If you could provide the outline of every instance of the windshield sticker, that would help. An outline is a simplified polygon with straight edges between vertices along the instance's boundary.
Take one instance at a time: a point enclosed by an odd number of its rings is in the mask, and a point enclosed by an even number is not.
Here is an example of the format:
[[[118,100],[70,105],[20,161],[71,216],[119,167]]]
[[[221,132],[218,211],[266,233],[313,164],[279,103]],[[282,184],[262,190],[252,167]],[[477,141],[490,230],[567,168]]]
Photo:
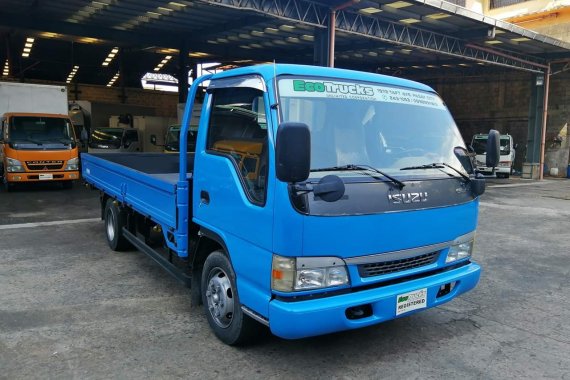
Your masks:
[[[312,81],[300,79],[283,79],[279,81],[279,91],[281,96],[286,97],[321,98],[332,98],[353,100],[376,101],[390,103],[406,104],[441,109],[445,109],[443,102],[437,95],[408,89],[394,87],[345,82],[325,81]]]

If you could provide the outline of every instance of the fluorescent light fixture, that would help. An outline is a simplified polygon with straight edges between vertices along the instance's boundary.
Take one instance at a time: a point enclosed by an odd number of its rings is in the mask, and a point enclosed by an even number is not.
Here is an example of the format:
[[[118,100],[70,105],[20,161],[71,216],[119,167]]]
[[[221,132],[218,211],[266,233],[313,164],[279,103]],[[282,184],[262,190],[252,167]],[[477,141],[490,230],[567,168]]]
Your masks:
[[[520,38],[515,38],[511,39],[511,41],[518,42],[530,41],[530,39],[526,37],[518,37]]]
[[[358,11],[365,14],[373,14],[377,13],[382,12],[382,10],[378,8],[372,7],[366,7],[368,8],[363,8]]]
[[[2,75],[4,76],[8,76],[9,74],[9,61],[10,60],[6,59],[5,64],[4,66]]]
[[[235,36],[228,36],[227,39],[233,41],[239,41],[239,37]]]
[[[23,52],[30,53],[31,49],[27,47],[26,47],[22,50],[25,51]]]
[[[424,16],[425,17],[431,19],[437,20],[446,18],[452,16],[446,13],[435,13],[433,14],[432,14]]]
[[[228,43],[229,41],[228,39],[224,38],[217,38],[216,40],[219,42],[224,43]]]
[[[394,51],[390,50],[386,50],[383,52],[387,55],[393,55],[394,53]]]
[[[302,39],[306,41],[314,41],[314,37],[313,35],[309,35],[305,34],[301,36],[301,40]]]
[[[411,6],[412,4],[405,1],[396,1],[396,2],[388,4],[386,4],[387,6],[398,9],[401,8],[403,8]]]
[[[22,55],[22,57],[29,57],[32,48],[34,43],[35,39],[31,37],[27,37],[26,40],[23,50]]]
[[[263,46],[257,43],[253,43],[248,46],[251,46],[253,48],[263,48]]]
[[[423,66],[414,65],[410,67],[417,69],[421,69],[422,67]]]
[[[491,40],[489,41],[485,41],[486,44],[492,45],[497,44],[501,44],[502,42],[503,41],[495,40]]]
[[[263,36],[265,33],[261,31],[255,30],[254,30],[250,32],[252,35],[257,36]]]
[[[409,54],[413,51],[410,49],[401,49],[401,52],[405,54]]]
[[[298,43],[300,42],[300,39],[296,37],[287,37],[287,41],[289,42]]]
[[[24,46],[27,48],[31,48],[33,45],[33,43],[26,42]]]
[[[160,10],[167,12],[171,12],[174,10],[169,8],[159,6],[157,9]]]
[[[182,3],[176,2],[169,2],[169,5],[177,7],[182,8],[186,7],[187,5]]]
[[[207,43],[212,44],[218,44],[218,41],[212,40],[207,40]]]
[[[120,76],[120,72],[117,72],[109,82],[107,85],[107,87],[112,87],[113,85],[119,77]]]
[[[284,24],[279,27],[279,29],[283,30],[290,31],[296,28],[294,27],[296,26]]]
[[[71,83],[79,68],[79,66],[77,65],[75,65],[69,74],[67,78],[66,83]]]
[[[243,39],[250,39],[252,38],[249,34],[243,33],[238,34],[239,37]]]
[[[438,68],[438,66],[434,65],[426,65],[427,68]]]
[[[150,11],[145,12],[151,17],[157,18],[161,16],[161,14],[156,12]]]
[[[378,55],[378,53],[373,51],[371,51],[369,52],[368,53],[369,56],[377,57]]]
[[[278,34],[279,32],[279,30],[274,28],[268,27],[263,30],[267,33]]]
[[[119,51],[119,48],[117,47],[113,47],[111,51],[105,59],[103,63],[102,62],[102,66],[108,66],[110,63],[115,57]]]
[[[421,22],[421,20],[413,18],[405,18],[407,19],[403,19],[399,20],[401,23],[410,24]]]
[[[30,37],[26,39],[26,42],[31,43],[32,43],[36,40],[35,39]]]
[[[353,55],[358,58],[363,58],[363,54],[359,53],[354,53]]]
[[[470,65],[464,63],[460,63],[459,66],[465,67],[469,67]]]
[[[251,49],[251,47],[246,45],[240,45],[239,47],[243,49]]]

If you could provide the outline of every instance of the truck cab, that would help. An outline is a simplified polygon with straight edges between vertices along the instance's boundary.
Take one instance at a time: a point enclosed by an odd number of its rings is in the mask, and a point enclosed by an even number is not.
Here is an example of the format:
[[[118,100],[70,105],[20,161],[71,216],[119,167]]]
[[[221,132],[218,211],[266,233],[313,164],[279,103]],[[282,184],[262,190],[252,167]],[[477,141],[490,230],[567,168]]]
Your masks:
[[[513,167],[515,159],[516,146],[511,135],[507,134],[500,136],[500,157],[498,165],[494,170],[491,168],[486,166],[486,154],[488,135],[479,133],[473,136],[471,143],[471,145],[476,154],[476,159],[478,170],[485,175],[491,175],[495,173],[497,178],[509,178],[513,171]]]
[[[36,113],[28,113],[10,112],[3,115],[0,119],[0,171],[3,175],[4,186],[9,192],[17,183],[49,181],[61,181],[65,188],[70,188],[74,180],[79,178],[79,164],[77,144],[71,121],[67,115]]]
[[[88,153],[108,153],[131,152],[138,152],[142,151],[142,139],[140,130],[133,128],[98,128],[93,130],[89,139],[88,148]]]

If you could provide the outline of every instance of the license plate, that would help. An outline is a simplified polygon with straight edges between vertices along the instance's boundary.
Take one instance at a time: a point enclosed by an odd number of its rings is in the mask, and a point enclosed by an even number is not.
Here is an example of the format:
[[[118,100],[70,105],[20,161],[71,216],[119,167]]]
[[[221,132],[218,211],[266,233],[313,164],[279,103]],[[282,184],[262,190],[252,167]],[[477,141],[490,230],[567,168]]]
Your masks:
[[[403,294],[397,296],[396,311],[396,315],[401,315],[401,314],[415,310],[422,309],[427,307],[427,288],[420,289],[410,292]]]
[[[39,174],[39,180],[52,180],[53,178],[53,174]]]

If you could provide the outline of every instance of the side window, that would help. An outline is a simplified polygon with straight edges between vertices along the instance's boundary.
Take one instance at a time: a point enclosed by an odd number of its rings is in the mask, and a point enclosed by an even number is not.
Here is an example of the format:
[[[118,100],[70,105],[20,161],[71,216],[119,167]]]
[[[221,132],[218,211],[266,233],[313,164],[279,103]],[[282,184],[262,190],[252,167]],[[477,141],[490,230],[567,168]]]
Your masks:
[[[262,91],[251,88],[238,88],[226,89],[222,88],[214,91],[208,131],[207,148],[209,153],[222,154],[232,160],[239,175],[250,200],[254,203],[260,205],[265,204],[268,160],[267,147],[267,125]]]

